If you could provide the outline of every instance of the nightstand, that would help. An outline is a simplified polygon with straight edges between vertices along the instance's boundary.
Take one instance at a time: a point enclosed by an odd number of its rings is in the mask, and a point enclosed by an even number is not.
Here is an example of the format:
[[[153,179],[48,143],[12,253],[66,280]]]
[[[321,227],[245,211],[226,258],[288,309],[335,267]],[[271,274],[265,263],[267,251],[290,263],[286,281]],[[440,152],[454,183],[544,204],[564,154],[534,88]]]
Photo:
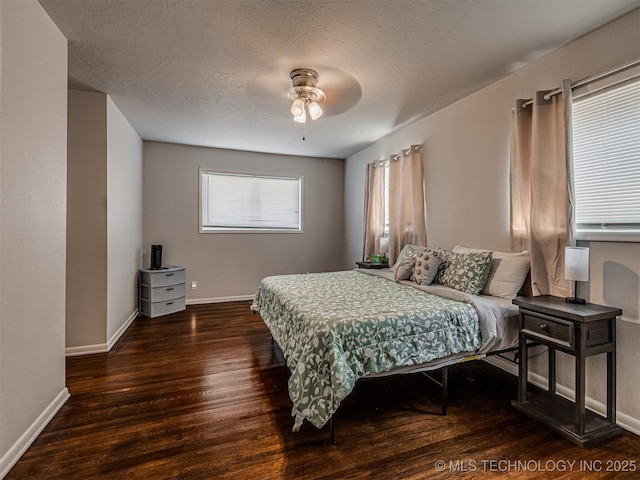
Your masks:
[[[356,262],[359,268],[368,269],[378,269],[389,268],[389,264],[387,263],[383,263],[363,262]]]
[[[547,295],[535,297],[517,297],[512,303],[518,305],[520,313],[520,341],[518,398],[511,403],[518,410],[539,421],[581,447],[621,434],[623,430],[616,425],[616,338],[615,329],[617,316],[622,314],[622,310],[589,303],[582,305],[568,303],[562,298]],[[585,408],[585,363],[588,356],[607,354],[607,393],[606,418]],[[534,393],[527,391],[528,379],[528,347],[533,343],[548,346],[548,390]],[[556,351],[560,351],[575,357],[575,403],[556,394]]]
[[[140,270],[139,293],[139,310],[140,314],[151,318],[180,311],[185,310],[185,268],[178,266],[168,266],[158,270],[144,269]]]

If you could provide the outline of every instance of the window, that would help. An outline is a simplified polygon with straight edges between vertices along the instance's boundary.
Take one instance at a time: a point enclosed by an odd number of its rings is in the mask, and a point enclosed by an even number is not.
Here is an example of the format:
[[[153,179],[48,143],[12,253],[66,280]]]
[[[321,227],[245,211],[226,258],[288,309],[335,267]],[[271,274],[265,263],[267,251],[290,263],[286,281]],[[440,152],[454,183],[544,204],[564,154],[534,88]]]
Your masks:
[[[592,92],[576,92],[573,107],[573,135],[575,214],[576,233],[578,238],[596,240],[621,239],[624,235],[640,232],[640,76],[615,83],[610,80],[605,88],[591,87]]]
[[[201,217],[200,232],[302,232],[302,178],[211,172],[200,170],[201,188]]]

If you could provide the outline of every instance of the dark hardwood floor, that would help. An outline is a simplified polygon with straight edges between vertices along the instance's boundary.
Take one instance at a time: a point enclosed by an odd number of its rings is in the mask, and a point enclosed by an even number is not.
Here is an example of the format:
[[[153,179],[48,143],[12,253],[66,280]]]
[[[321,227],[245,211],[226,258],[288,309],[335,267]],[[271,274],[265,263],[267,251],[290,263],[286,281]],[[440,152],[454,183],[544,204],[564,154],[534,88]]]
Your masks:
[[[67,359],[67,383],[71,398],[5,478],[10,479],[351,479],[535,478],[584,479],[640,478],[640,438],[629,433],[586,449],[579,448],[511,407],[510,400],[516,396],[516,378],[484,362],[469,362],[449,368],[449,414],[440,416],[440,389],[419,374],[360,382],[336,414],[336,445],[328,444],[328,427],[319,430],[305,422],[300,432],[292,433],[291,405],[287,391],[288,374],[280,352],[272,347],[270,334],[259,316],[250,314],[248,301],[187,307],[187,311],[154,319],[138,318],[109,353]]]

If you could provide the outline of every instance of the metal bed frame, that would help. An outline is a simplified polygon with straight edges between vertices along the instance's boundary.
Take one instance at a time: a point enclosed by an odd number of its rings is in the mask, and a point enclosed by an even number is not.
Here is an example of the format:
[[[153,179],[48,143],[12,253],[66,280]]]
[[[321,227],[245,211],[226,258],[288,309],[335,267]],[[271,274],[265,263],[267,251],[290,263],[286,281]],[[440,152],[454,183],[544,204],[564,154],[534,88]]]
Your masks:
[[[441,410],[441,415],[446,416],[447,414],[448,402],[448,368],[456,363],[449,365],[445,365],[439,368],[435,368],[427,371],[418,369],[412,372],[410,370],[404,373],[420,373],[423,375],[442,389]],[[520,349],[518,346],[505,349],[486,353],[479,357],[478,360],[491,356],[498,356],[512,362],[517,363],[518,355],[511,359],[502,355],[509,352],[516,352]],[[335,414],[329,419],[329,443],[333,445],[335,443]],[[431,376],[430,371],[440,370],[441,374],[440,379]],[[372,376],[366,378],[381,378],[378,376]],[[277,344],[273,338],[272,336],[272,344]]]
[[[403,372],[404,374],[415,373],[420,373],[425,377],[442,389],[441,410],[441,415],[446,416],[448,407],[448,368],[456,363],[449,365],[445,365],[439,368],[434,368],[427,370],[422,370],[418,367],[416,370]],[[516,354],[513,359],[503,356],[503,354],[511,352],[517,352],[520,348],[518,346],[505,349],[486,353],[479,357],[478,360],[491,356],[498,356],[512,362],[517,363],[518,355]],[[335,444],[335,412],[329,420],[329,444]],[[374,375],[363,378],[367,379],[374,379],[392,375],[391,373],[386,375]],[[437,370],[441,371],[440,380],[429,373]],[[272,335],[271,340],[272,350],[277,346],[281,350]]]

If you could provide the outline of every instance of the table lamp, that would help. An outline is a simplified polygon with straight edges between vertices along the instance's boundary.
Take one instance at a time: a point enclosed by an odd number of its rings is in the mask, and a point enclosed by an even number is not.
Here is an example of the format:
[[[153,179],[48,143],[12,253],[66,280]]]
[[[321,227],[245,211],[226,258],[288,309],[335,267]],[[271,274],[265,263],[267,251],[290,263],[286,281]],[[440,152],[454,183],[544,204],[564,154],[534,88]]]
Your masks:
[[[565,262],[564,279],[574,281],[574,296],[565,298],[566,302],[576,304],[584,304],[586,303],[585,299],[579,298],[577,296],[577,281],[589,281],[589,248],[585,247],[579,247],[567,246],[565,249]]]
[[[380,252],[385,255],[384,256],[387,262],[388,262],[389,242],[389,237],[381,237],[380,240]]]

